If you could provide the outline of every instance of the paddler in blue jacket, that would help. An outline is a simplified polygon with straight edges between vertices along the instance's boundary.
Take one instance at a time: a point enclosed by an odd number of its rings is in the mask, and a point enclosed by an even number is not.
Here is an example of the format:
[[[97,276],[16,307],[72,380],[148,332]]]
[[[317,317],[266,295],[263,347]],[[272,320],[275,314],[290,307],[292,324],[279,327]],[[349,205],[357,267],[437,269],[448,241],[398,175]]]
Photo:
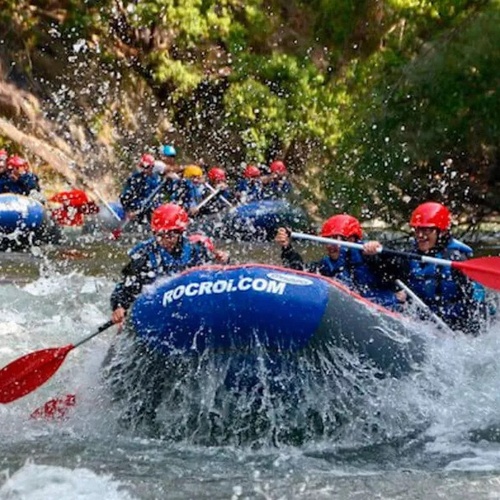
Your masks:
[[[412,259],[388,256],[386,260],[391,263],[385,270],[392,269],[393,277],[401,279],[420,299],[452,329],[474,334],[479,334],[485,322],[487,308],[484,288],[479,284],[471,281],[462,273],[450,267],[427,263]],[[410,251],[421,255],[455,261],[463,261],[472,257],[472,248],[452,237],[451,232],[451,214],[445,206],[436,202],[425,202],[417,207],[413,212],[410,219],[410,225],[414,233],[414,239]],[[377,252],[380,242],[367,242],[364,251],[370,253]]]
[[[112,318],[115,323],[123,323],[127,310],[141,291],[144,285],[153,283],[158,278],[175,274],[189,268],[221,260],[216,252],[210,253],[203,241],[192,242],[184,235],[189,222],[188,215],[182,207],[170,203],[162,205],[153,211],[151,222],[151,226],[154,236],[145,241],[138,244],[129,252],[130,261],[124,268],[122,272],[123,278],[116,286],[111,296]]]
[[[264,187],[260,169],[254,165],[247,165],[243,172],[243,178],[238,183],[236,187],[236,195],[241,203],[249,203],[253,201],[262,200],[264,196]]]
[[[407,296],[400,292],[395,292],[393,282],[384,280],[383,274],[378,265],[378,256],[366,256],[360,250],[350,249],[336,245],[326,245],[327,254],[321,260],[305,264],[300,254],[292,248],[289,231],[284,228],[279,228],[275,240],[282,248],[282,261],[285,266],[299,270],[305,270],[336,279],[369,300],[394,310],[398,309]],[[355,217],[345,214],[341,214],[330,217],[323,225],[320,236],[324,237],[353,242],[361,242],[363,234],[359,221]]]
[[[290,195],[292,191],[292,185],[288,177],[288,171],[285,164],[280,160],[276,160],[271,163],[269,168],[270,174],[264,179],[263,193],[263,197],[267,199],[277,199],[284,198]]]
[[[204,173],[201,167],[197,165],[189,165],[184,168],[182,178],[178,183],[171,196],[171,201],[181,205],[188,213],[192,217],[196,216],[198,213],[197,207],[206,196],[210,194],[204,184]]]
[[[24,159],[17,155],[11,155],[6,162],[5,170],[0,179],[0,193],[13,193],[28,196],[32,196],[38,199],[40,196],[40,189],[39,180],[37,175],[29,171],[29,163]]]
[[[152,201],[149,207],[145,208],[144,203],[148,198],[161,183],[160,176],[153,170],[155,165],[155,158],[150,154],[143,154],[139,162],[137,171],[133,173],[127,178],[120,197],[120,201],[126,212],[128,219],[135,219],[140,215],[149,218],[152,210],[161,204],[161,197],[159,193],[156,199]]]

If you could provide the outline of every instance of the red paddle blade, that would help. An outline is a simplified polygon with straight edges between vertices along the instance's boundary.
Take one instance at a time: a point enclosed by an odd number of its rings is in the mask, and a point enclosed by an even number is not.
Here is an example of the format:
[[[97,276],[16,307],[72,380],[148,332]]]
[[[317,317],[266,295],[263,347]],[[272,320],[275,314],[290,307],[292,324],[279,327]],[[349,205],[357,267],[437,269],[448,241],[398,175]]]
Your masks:
[[[33,411],[30,416],[31,419],[40,420],[63,420],[68,414],[71,408],[76,405],[76,394],[67,394],[67,395],[50,399],[42,406]]]
[[[74,346],[70,344],[66,346],[58,348],[50,348],[33,352],[25,355],[12,362],[0,370],[0,403],[6,404],[22,397],[28,394],[46,382],[59,368],[68,353]]]
[[[489,257],[484,257],[476,258],[466,261],[453,261],[451,265],[452,267],[461,271],[471,279],[491,289],[500,290],[500,257],[496,256],[491,256]]]

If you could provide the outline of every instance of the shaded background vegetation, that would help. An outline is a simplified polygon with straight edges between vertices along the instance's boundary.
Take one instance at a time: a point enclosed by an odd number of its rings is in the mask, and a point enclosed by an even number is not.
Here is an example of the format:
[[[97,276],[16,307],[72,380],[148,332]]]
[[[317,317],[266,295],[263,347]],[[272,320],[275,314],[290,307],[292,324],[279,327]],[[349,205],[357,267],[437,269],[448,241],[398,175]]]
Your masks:
[[[500,101],[500,0],[68,0],[22,1],[0,1],[1,75],[7,88],[0,100],[0,111],[22,129],[50,143],[62,137],[86,176],[107,186],[114,194],[140,154],[166,141],[174,143],[181,153],[181,161],[223,165],[236,175],[244,162],[268,162],[275,158],[285,159],[303,196],[322,215],[345,210],[366,219],[376,216],[399,225],[417,203],[428,198],[446,201],[457,214],[473,221],[498,211],[500,199],[499,131]],[[33,96],[32,113],[11,101],[11,88]],[[36,151],[27,151],[33,162],[38,162]],[[4,142],[13,149],[17,147],[5,136]]]

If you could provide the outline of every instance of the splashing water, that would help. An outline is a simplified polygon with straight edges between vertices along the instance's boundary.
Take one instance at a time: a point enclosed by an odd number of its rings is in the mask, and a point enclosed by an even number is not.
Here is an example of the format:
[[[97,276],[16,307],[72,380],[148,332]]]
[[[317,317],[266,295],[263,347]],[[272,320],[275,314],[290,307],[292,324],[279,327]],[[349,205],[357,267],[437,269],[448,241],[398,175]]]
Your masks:
[[[0,482],[0,496],[17,498],[12,491],[28,487],[27,475],[44,475],[47,482],[59,474],[79,478],[83,469],[99,471],[102,491],[116,491],[105,498],[133,498],[126,495],[139,493],[139,498],[154,498],[166,489],[165,483],[184,476],[186,469],[197,470],[209,454],[211,467],[204,477],[216,477],[219,466],[233,479],[230,485],[219,481],[217,490],[196,490],[198,498],[228,490],[238,498],[238,478],[250,463],[253,476],[240,483],[242,493],[263,484],[263,478],[278,473],[275,486],[279,492],[287,478],[304,498],[317,487],[321,474],[363,474],[407,468],[437,471],[498,471],[500,467],[500,369],[500,327],[494,324],[489,333],[477,338],[432,336],[430,325],[426,361],[413,373],[400,379],[384,378],[373,368],[360,364],[356,358],[337,349],[288,364],[286,370],[275,370],[263,349],[250,373],[242,359],[230,360],[207,355],[192,359],[162,360],[161,389],[154,431],[140,414],[159,373],[153,359],[146,362],[128,355],[139,347],[125,334],[104,333],[72,352],[59,370],[45,385],[23,399],[0,407],[0,468],[6,478]],[[27,352],[77,341],[105,321],[109,315],[108,300],[113,284],[105,278],[90,278],[75,273],[42,278],[24,286],[0,285],[0,362],[2,366]],[[63,421],[33,421],[28,416],[49,398],[70,393],[77,394],[77,404]],[[230,387],[247,387],[248,377],[256,377],[254,390],[233,391],[227,388],[227,375],[238,378]],[[153,487],[146,487],[141,474],[159,476],[162,469],[165,476]],[[111,344],[116,352],[103,371],[102,365]],[[312,477],[301,494],[298,481]],[[127,483],[127,492],[121,491],[114,479]],[[290,477],[286,471],[291,468],[304,474]],[[54,469],[36,469],[48,462]],[[127,471],[132,460],[135,472]],[[126,396],[115,401],[121,390]],[[146,385],[137,385],[137,375]],[[165,466],[179,465],[166,472]],[[125,480],[133,475],[132,485]],[[350,498],[346,489],[343,498]]]

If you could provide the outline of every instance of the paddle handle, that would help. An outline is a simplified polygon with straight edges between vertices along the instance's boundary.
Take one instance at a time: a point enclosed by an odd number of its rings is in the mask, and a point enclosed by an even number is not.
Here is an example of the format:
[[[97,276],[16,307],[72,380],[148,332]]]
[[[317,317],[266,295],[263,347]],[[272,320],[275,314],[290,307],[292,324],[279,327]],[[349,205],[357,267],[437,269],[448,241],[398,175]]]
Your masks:
[[[453,263],[453,261],[406,252],[389,249],[381,247],[378,253],[383,253],[389,255],[397,256],[418,261],[451,267]],[[347,241],[307,234],[306,233],[292,232],[291,235],[293,238],[307,240],[325,244],[335,245],[362,250],[364,246],[361,244]]]
[[[96,331],[81,339],[77,342],[71,345],[75,348],[85,343],[104,331],[108,329],[115,324],[112,320],[109,320],[109,321],[99,327]]]

